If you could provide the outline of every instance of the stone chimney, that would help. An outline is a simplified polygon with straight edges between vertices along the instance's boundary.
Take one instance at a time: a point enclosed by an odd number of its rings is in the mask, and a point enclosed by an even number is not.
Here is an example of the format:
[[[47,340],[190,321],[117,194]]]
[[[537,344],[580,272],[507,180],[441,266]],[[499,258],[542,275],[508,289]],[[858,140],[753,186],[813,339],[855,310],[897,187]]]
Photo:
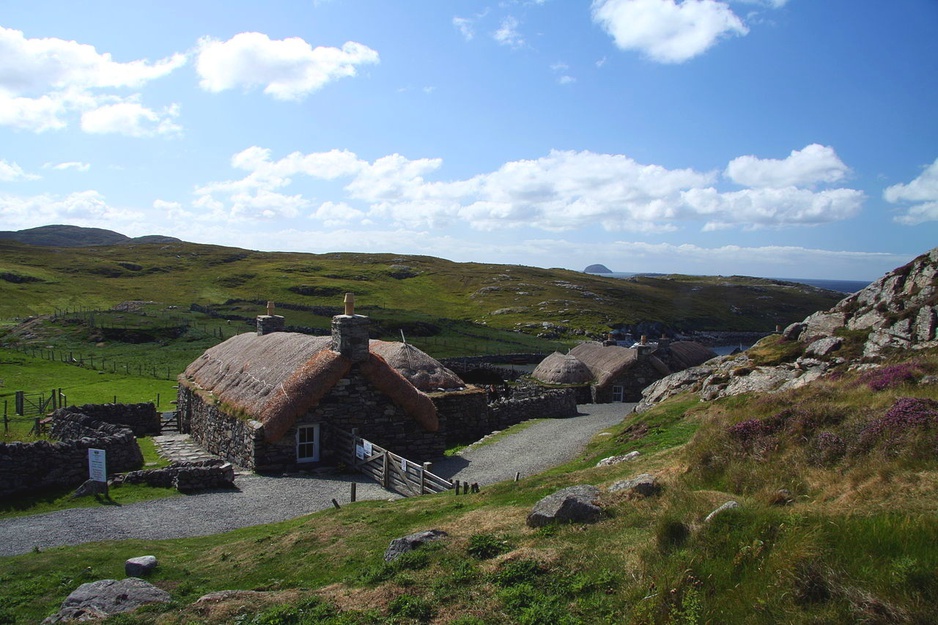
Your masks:
[[[334,316],[332,320],[332,350],[341,354],[354,362],[363,362],[369,358],[369,329],[370,321],[368,317],[354,314],[354,296],[351,292],[345,295],[345,314]]]
[[[275,306],[273,301],[267,301],[267,315],[257,315],[256,321],[257,335],[261,336],[275,332],[283,332],[285,327],[284,317],[279,315],[273,315]]]

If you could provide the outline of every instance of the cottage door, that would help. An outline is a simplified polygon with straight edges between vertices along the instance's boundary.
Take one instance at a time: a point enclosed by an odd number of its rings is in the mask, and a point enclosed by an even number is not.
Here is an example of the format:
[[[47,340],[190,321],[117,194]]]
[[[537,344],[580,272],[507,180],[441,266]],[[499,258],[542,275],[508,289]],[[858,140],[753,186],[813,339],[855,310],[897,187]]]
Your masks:
[[[299,426],[297,429],[296,440],[297,463],[319,462],[320,453],[320,439],[319,435],[320,425],[316,424]]]

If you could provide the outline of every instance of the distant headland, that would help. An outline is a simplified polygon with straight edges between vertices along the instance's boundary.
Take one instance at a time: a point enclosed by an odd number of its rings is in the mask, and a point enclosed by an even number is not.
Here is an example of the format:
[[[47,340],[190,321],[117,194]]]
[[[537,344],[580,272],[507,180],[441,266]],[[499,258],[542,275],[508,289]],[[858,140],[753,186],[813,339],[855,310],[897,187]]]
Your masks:
[[[609,274],[614,273],[605,266],[601,264],[592,264],[584,269],[584,273],[599,274]]]

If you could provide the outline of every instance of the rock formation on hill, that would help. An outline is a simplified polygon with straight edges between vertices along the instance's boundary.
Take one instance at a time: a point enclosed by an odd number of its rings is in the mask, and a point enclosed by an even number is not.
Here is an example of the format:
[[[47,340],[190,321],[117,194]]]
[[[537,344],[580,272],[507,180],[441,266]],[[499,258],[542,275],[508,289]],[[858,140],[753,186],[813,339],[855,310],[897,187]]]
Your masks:
[[[882,277],[864,289],[845,298],[829,310],[812,314],[801,322],[792,324],[782,332],[781,340],[793,344],[788,352],[796,355],[791,361],[771,366],[760,365],[748,352],[713,359],[701,365],[666,377],[645,389],[637,411],[642,411],[667,398],[691,390],[705,400],[751,392],[772,392],[802,386],[822,376],[833,367],[848,367],[875,362],[897,351],[938,347],[938,247]]]

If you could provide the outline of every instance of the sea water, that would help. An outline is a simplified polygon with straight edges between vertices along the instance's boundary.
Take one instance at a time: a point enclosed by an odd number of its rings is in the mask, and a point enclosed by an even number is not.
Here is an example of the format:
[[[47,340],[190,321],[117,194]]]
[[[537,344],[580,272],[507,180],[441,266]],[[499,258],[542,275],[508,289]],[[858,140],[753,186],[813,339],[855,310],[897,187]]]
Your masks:
[[[846,294],[850,294],[863,289],[873,281],[840,280],[836,279],[810,279],[788,278],[764,278],[766,279],[803,284]],[[590,274],[602,277],[627,278],[638,276],[662,277],[668,274],[652,274],[617,272],[612,273]]]

